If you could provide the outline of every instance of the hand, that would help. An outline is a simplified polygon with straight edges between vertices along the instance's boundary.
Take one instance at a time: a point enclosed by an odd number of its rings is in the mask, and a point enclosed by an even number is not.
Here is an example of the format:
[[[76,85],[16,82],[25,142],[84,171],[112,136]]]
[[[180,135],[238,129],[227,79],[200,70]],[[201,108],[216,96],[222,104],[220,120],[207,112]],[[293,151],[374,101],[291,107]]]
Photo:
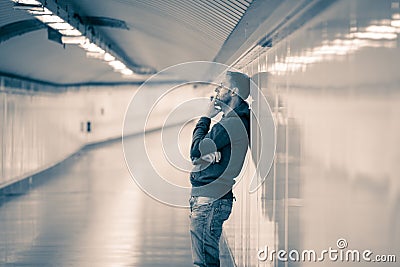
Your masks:
[[[211,102],[210,102],[207,110],[205,114],[206,117],[211,118],[215,117],[221,110],[216,108],[215,104],[216,98],[213,98]]]

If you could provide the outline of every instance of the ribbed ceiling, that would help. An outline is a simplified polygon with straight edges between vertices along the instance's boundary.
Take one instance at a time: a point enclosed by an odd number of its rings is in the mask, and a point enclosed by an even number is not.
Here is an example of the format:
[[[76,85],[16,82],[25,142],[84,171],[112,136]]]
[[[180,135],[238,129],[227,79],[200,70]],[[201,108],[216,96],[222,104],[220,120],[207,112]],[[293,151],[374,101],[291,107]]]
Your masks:
[[[80,16],[105,17],[124,21],[129,28],[129,30],[95,26],[95,30],[99,35],[103,36],[119,47],[132,62],[159,70],[172,65],[194,60],[213,60],[250,5],[252,0],[141,0],[57,0],[60,6],[72,10]],[[63,76],[56,72],[57,68],[38,69],[35,62],[26,62],[26,64],[13,66],[13,60],[7,60],[8,66],[0,66],[0,71],[7,72],[36,79],[62,83],[99,82],[104,81],[117,81],[122,79],[117,75],[107,74],[107,67],[101,67],[101,74],[98,67],[90,67],[94,64],[103,64],[99,62],[94,62],[68,46],[62,54],[72,53],[65,58],[63,64],[70,66],[75,64],[77,66],[76,73],[63,73]],[[48,58],[45,62],[51,62],[53,57],[60,61],[60,54],[56,55],[50,54],[45,51],[57,51],[57,45],[42,37],[34,39],[33,43],[28,40],[36,34],[32,33],[0,43],[0,57],[18,57],[18,50],[12,56],[13,47],[26,47],[26,53],[31,55],[30,50],[43,61],[43,57]],[[12,10],[13,3],[9,0],[0,0],[0,27],[13,22],[34,18],[22,10]],[[42,47],[44,49],[30,48],[29,45]],[[53,77],[65,77],[56,81]],[[29,60],[34,61],[34,56],[30,56]]]
[[[12,1],[8,0],[1,0],[0,3],[0,26],[1,26],[14,22],[22,20],[31,19],[32,19],[32,15],[31,17],[27,12],[13,10],[13,7],[14,3]]]
[[[221,42],[225,41],[239,21],[247,9],[251,2],[243,0],[239,1],[205,0],[207,1],[173,1],[151,0],[139,0],[135,1],[129,0],[111,0],[136,7],[151,9],[158,12],[163,16],[167,16],[177,21],[204,34],[204,37],[217,40]]]

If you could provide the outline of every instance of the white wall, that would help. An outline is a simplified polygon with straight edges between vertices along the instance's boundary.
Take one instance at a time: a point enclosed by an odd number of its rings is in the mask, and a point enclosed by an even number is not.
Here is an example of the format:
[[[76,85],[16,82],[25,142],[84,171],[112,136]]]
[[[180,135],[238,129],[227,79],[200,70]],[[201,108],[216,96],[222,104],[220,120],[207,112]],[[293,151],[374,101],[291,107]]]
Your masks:
[[[64,87],[56,88],[46,85],[35,84],[13,79],[0,77],[1,84],[0,95],[0,141],[1,145],[0,176],[0,188],[6,185],[45,169],[63,160],[80,149],[85,145],[120,137],[122,133],[125,113],[127,122],[124,129],[124,135],[141,133],[145,130],[157,129],[164,125],[180,123],[186,119],[185,114],[178,114],[168,118],[168,114],[182,103],[182,97],[190,99],[193,93],[193,86],[183,87],[166,95],[163,95],[171,85],[165,84],[146,84],[145,93],[137,97],[127,112],[128,107],[140,86],[100,86]],[[144,123],[150,110],[152,112],[145,127]],[[87,131],[87,122],[90,122],[91,132]],[[159,96],[164,96],[157,103]],[[149,109],[155,104],[154,110]],[[6,84],[13,84],[12,88]],[[31,90],[36,87],[40,90]],[[20,84],[20,88],[15,86]]]
[[[0,141],[1,145],[0,176],[0,187],[22,178],[26,177],[51,166],[61,161],[87,144],[121,136],[122,130],[123,117],[128,104],[136,88],[131,86],[119,87],[88,87],[60,89],[65,92],[34,92],[27,90],[15,88],[9,88],[3,85],[0,91]],[[90,120],[91,126],[91,132],[87,132],[87,124]]]
[[[247,192],[246,179],[235,190],[237,198],[232,216],[226,225],[226,234],[238,266],[315,266],[313,262],[300,262],[258,261],[257,251],[268,245],[270,250],[312,249],[318,251],[331,247],[337,250],[336,241],[340,238],[346,238],[349,249],[372,250],[375,254],[398,254],[400,243],[400,195],[399,168],[400,150],[399,142],[400,130],[400,78],[398,74],[400,58],[399,29],[391,26],[393,20],[400,17],[399,1],[363,0],[344,0],[335,2],[332,6],[311,20],[289,37],[267,49],[244,64],[243,71],[252,76],[260,72],[266,73],[261,86],[271,105],[277,125],[277,153],[273,167],[265,183],[254,195]],[[324,266],[365,266],[365,262],[332,262],[327,259],[322,263],[316,263]],[[395,35],[382,35],[382,29],[393,30]],[[397,266],[387,262],[384,266]]]

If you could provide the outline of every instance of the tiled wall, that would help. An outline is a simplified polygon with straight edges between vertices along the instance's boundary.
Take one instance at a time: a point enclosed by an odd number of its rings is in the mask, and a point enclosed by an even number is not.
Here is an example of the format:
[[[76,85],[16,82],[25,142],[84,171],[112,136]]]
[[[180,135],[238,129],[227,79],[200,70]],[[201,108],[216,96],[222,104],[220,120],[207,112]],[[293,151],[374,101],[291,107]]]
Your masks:
[[[258,260],[258,252],[268,246],[268,250],[314,250],[318,253],[330,247],[339,250],[336,243],[338,239],[345,238],[348,244],[347,249],[369,250],[373,252],[371,258],[378,254],[396,254],[399,262],[400,232],[400,146],[398,141],[400,134],[400,52],[399,44],[400,24],[400,5],[398,0],[343,0],[334,2],[330,7],[311,18],[292,34],[269,47],[259,49],[253,57],[241,62],[243,71],[254,77],[266,96],[271,107],[276,124],[277,144],[275,160],[266,180],[256,193],[250,195],[247,190],[248,176],[234,189],[237,199],[230,219],[225,226],[225,233],[238,266],[332,266],[366,266],[365,262],[330,261],[327,256],[323,262],[265,260]],[[381,263],[385,266],[396,266],[396,263]]]

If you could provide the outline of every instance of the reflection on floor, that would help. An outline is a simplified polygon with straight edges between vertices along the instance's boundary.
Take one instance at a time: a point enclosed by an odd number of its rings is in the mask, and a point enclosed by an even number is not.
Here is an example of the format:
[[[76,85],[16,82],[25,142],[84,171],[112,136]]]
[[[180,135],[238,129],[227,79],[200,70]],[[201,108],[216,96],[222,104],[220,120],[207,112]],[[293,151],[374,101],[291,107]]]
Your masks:
[[[0,200],[0,265],[5,266],[170,266],[191,266],[190,240],[188,230],[188,209],[175,208],[159,203],[143,193],[130,177],[125,165],[120,142],[113,142],[84,150],[60,165],[33,178],[29,191],[19,194],[18,190],[4,196]],[[138,142],[139,138],[130,138],[128,142]],[[138,154],[138,161],[143,158]]]

